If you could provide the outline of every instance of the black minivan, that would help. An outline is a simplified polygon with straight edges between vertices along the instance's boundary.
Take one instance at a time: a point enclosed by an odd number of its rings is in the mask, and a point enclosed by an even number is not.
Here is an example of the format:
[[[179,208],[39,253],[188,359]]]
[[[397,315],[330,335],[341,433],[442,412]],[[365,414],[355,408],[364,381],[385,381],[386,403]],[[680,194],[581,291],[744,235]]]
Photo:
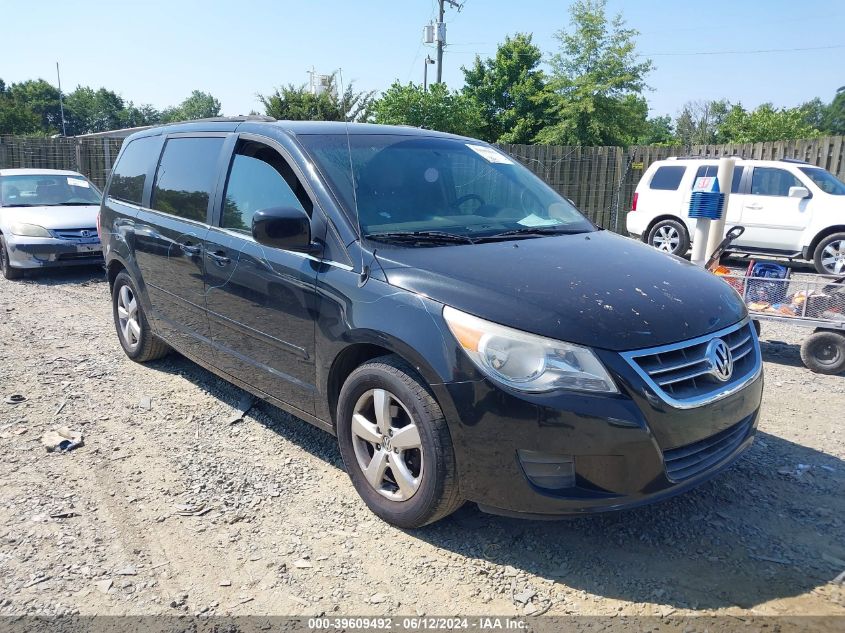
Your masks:
[[[507,155],[482,141],[415,128],[321,122],[277,122],[256,116],[163,126],[139,132],[126,139],[107,185],[99,218],[118,337],[129,358],[144,363],[173,349],[263,399],[336,435],[352,484],[374,513],[397,526],[414,527],[436,521],[470,500],[489,512],[526,517],[544,517],[620,509],[662,499],[693,487],[730,464],[751,444],[756,427],[763,385],[760,346],[742,301],[729,285],[685,261],[594,226],[566,200]]]

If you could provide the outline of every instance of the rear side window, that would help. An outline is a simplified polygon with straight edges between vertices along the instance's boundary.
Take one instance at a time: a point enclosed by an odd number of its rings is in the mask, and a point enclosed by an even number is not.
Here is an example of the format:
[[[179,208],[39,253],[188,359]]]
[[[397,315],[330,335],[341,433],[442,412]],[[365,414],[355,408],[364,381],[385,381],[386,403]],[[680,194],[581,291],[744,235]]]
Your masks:
[[[701,177],[715,177],[718,173],[718,165],[707,165],[699,167],[694,181],[692,186],[694,186],[697,179]],[[731,193],[738,193],[740,188],[744,167],[742,166],[735,166],[733,172],[731,189]]]
[[[166,142],[157,171],[153,194],[152,208],[173,215],[206,223],[208,203],[215,184],[218,159],[224,141],[223,137],[203,137],[201,138],[171,138]]]
[[[790,172],[779,168],[755,167],[753,171],[751,189],[753,195],[778,196],[787,197],[790,187],[803,187],[803,183]]]
[[[651,180],[649,187],[653,190],[677,190],[687,167],[681,166],[661,166],[656,171]]]
[[[142,201],[146,175],[151,165],[156,161],[159,144],[159,137],[144,137],[130,142],[124,150],[115,166],[107,196],[123,201],[140,205]]]

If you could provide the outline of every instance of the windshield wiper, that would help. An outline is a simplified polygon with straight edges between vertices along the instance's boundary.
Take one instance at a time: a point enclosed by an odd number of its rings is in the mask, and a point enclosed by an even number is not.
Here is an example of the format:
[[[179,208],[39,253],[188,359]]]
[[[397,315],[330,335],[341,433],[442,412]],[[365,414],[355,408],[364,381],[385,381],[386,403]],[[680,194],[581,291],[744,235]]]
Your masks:
[[[440,231],[396,231],[392,232],[371,233],[364,236],[369,239],[384,241],[419,242],[431,242],[458,243],[471,244],[477,241],[469,236]]]
[[[524,237],[528,238],[555,235],[568,235],[589,232],[589,229],[577,228],[565,228],[557,225],[555,226],[525,227],[524,228],[508,230],[503,232],[481,237],[475,237],[476,241],[487,241],[511,239],[515,237]]]

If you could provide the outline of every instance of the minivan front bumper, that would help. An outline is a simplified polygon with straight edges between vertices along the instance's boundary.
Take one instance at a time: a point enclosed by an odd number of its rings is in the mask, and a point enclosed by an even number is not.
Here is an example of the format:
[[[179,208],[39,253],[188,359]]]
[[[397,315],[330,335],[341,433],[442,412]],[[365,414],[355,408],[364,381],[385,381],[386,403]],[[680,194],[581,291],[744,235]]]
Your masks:
[[[485,379],[443,385],[457,458],[463,495],[486,511],[513,516],[551,518],[558,516],[624,509],[659,500],[686,491],[723,470],[751,445],[758,421],[764,379],[760,373],[742,389],[714,403],[691,409],[677,409],[648,397],[646,386],[621,357],[604,359],[623,389],[620,395],[566,394],[544,395],[509,392]]]

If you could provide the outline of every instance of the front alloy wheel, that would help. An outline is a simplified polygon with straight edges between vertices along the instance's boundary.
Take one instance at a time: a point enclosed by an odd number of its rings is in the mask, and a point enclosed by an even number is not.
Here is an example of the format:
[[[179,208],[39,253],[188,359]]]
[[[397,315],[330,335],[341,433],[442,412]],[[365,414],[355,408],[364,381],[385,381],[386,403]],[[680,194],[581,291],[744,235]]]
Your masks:
[[[379,494],[393,501],[404,501],[410,498],[419,490],[423,467],[423,451],[419,430],[405,406],[395,395],[384,389],[370,389],[359,397],[354,409],[351,428],[356,460],[367,481]]]
[[[428,387],[416,371],[399,357],[388,355],[365,362],[351,373],[342,386],[338,400],[337,417],[337,436],[343,461],[355,489],[372,511],[384,520],[402,528],[416,528],[443,518],[462,505],[457,478],[457,467],[450,433],[443,413]]]

